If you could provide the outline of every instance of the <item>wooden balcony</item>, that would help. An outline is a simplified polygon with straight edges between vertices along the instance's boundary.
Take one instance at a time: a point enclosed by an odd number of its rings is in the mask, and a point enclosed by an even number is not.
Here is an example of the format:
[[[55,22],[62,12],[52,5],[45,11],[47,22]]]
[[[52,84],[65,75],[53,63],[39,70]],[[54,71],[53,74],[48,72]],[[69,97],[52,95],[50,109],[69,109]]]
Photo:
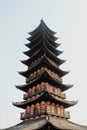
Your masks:
[[[37,117],[37,116],[46,115],[50,115],[64,118],[69,119],[70,119],[70,113],[66,111],[64,114],[51,113],[50,111],[49,113],[44,111],[40,113],[29,114],[21,113],[20,119],[23,120],[24,120]]]
[[[66,98],[66,94],[63,93],[59,94],[56,93],[51,90],[49,90],[45,87],[43,88],[42,88],[34,92],[31,92],[31,94],[27,94],[29,93],[23,95],[23,99],[26,100],[29,98],[31,98],[31,97],[41,93],[45,91],[47,91],[55,95],[56,96],[58,96],[64,99]]]
[[[31,97],[41,93],[47,90],[46,89],[45,87],[43,88],[38,90],[33,93],[33,91],[31,94],[27,94],[29,93],[23,95],[23,99],[26,100],[29,98],[31,98]]]

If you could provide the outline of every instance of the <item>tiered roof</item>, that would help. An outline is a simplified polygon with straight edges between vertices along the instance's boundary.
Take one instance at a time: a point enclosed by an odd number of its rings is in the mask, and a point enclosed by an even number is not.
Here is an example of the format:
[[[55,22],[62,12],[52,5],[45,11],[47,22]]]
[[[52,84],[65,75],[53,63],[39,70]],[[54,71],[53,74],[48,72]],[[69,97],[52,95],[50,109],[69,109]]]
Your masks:
[[[23,126],[23,130],[28,130],[45,129],[49,130],[53,129],[55,130],[59,129],[64,130],[62,129],[72,130],[72,128],[76,130],[82,130],[82,127],[76,125],[66,120],[70,118],[69,112],[66,112],[65,109],[74,105],[77,104],[77,101],[70,101],[66,100],[66,93],[62,93],[73,86],[74,85],[63,84],[62,77],[68,73],[68,71],[65,71],[60,69],[60,65],[64,63],[66,61],[64,60],[63,60],[58,57],[63,52],[57,49],[58,48],[60,44],[56,42],[57,38],[54,36],[55,32],[48,28],[46,24],[45,24],[43,20],[42,19],[40,24],[36,29],[29,33],[31,36],[26,39],[30,42],[29,43],[25,45],[30,49],[27,51],[23,53],[28,56],[28,60],[20,61],[24,64],[29,68],[25,71],[21,72],[18,73],[20,74],[26,78],[26,83],[23,85],[17,85],[16,87],[21,90],[25,92],[24,97],[24,101],[20,102],[16,102],[12,105],[25,109],[25,113],[21,113],[21,119],[25,121],[26,122],[24,128]],[[21,124],[18,125],[21,126]],[[40,126],[37,125],[40,124]],[[24,126],[24,121],[23,124]],[[27,123],[27,128],[26,126]]]

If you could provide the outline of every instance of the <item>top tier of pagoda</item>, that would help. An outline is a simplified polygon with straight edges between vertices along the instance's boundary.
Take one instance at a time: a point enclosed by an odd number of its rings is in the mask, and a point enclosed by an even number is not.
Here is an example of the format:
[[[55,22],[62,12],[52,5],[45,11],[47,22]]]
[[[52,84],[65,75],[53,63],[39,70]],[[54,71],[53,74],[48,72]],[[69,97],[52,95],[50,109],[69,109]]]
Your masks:
[[[71,85],[69,85],[63,84],[62,77],[68,73],[67,71],[64,71],[60,69],[60,65],[66,61],[59,58],[58,57],[62,52],[62,51],[55,49],[61,44],[56,43],[57,38],[54,36],[55,32],[54,32],[50,29],[47,26],[42,19],[41,22],[39,26],[36,29],[29,33],[31,36],[28,38],[26,39],[30,42],[29,43],[25,45],[30,49],[27,51],[23,53],[28,56],[28,59],[24,61],[21,62],[26,65],[27,65],[28,69],[26,71],[20,72],[19,73],[26,78],[26,83],[23,85],[21,85],[15,86],[19,89],[25,92],[24,96],[23,97],[24,101],[20,102],[18,102],[12,103],[16,106],[24,109],[24,113],[21,114],[21,119],[24,120],[29,120],[32,118],[34,119],[38,117],[39,118],[41,118],[42,114],[44,116],[55,116],[58,118],[60,117],[65,119],[69,119],[70,118],[69,111],[68,113],[65,109],[76,104],[78,102],[76,101],[68,101],[66,100],[66,96],[64,92],[65,91],[73,86]]]

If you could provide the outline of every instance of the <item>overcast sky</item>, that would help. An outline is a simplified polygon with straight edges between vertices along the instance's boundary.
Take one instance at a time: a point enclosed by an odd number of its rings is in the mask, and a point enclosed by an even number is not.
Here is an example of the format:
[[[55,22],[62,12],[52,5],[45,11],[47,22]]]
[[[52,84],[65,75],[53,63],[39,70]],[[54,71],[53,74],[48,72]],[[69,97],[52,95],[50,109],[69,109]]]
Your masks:
[[[20,122],[20,114],[24,110],[14,107],[12,104],[13,101],[22,101],[23,96],[23,92],[20,91],[15,88],[15,85],[21,85],[25,83],[25,78],[24,78],[17,73],[17,71],[22,71],[26,70],[26,68],[22,63],[21,65],[20,60],[24,60],[28,58],[27,57],[23,55],[22,51],[26,51],[28,49],[23,45],[27,42],[26,38],[29,37],[28,32],[33,30],[33,29],[39,25],[41,19],[43,18],[46,24],[53,30],[57,32],[56,36],[60,39],[57,41],[61,43],[61,45],[59,49],[64,51],[64,52],[60,57],[60,58],[68,60],[60,67],[64,70],[69,70],[70,72],[68,75],[63,78],[64,83],[73,84],[74,84],[73,88],[72,88],[67,91],[66,92],[67,100],[78,100],[78,104],[75,106],[68,109],[69,112],[70,110],[71,117],[71,121],[85,125],[87,125],[87,0],[0,0],[0,112],[0,128],[4,128],[9,127],[16,124]]]

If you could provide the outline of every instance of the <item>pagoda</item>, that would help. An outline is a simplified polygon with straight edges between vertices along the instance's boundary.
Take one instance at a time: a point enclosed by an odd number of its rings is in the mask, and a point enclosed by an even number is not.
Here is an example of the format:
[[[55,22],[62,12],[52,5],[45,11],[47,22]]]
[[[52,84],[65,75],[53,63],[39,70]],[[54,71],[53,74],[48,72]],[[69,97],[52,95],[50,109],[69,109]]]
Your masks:
[[[28,60],[21,61],[23,64],[27,66],[27,70],[19,73],[20,74],[26,78],[26,83],[23,85],[19,85],[15,86],[26,94],[23,95],[23,101],[21,102],[14,102],[13,105],[15,106],[23,109],[23,113],[21,113],[20,118],[22,121],[21,123],[15,126],[10,128],[10,129],[14,129],[19,130],[17,129],[24,130],[86,130],[87,128],[85,127],[69,121],[70,117],[70,114],[66,109],[77,104],[77,101],[69,101],[66,99],[66,95],[64,92],[72,87],[74,85],[65,84],[63,83],[62,78],[64,76],[69,72],[64,70],[60,69],[60,65],[61,65],[66,61],[61,59],[60,60],[59,55],[63,52],[57,49],[60,45],[60,44],[56,42],[57,38],[55,36],[55,32],[48,28],[44,21],[42,19],[38,27],[31,32],[29,33],[30,37],[26,39],[30,42],[26,44],[24,44],[28,47],[28,51],[24,52],[24,54],[28,56]]]

